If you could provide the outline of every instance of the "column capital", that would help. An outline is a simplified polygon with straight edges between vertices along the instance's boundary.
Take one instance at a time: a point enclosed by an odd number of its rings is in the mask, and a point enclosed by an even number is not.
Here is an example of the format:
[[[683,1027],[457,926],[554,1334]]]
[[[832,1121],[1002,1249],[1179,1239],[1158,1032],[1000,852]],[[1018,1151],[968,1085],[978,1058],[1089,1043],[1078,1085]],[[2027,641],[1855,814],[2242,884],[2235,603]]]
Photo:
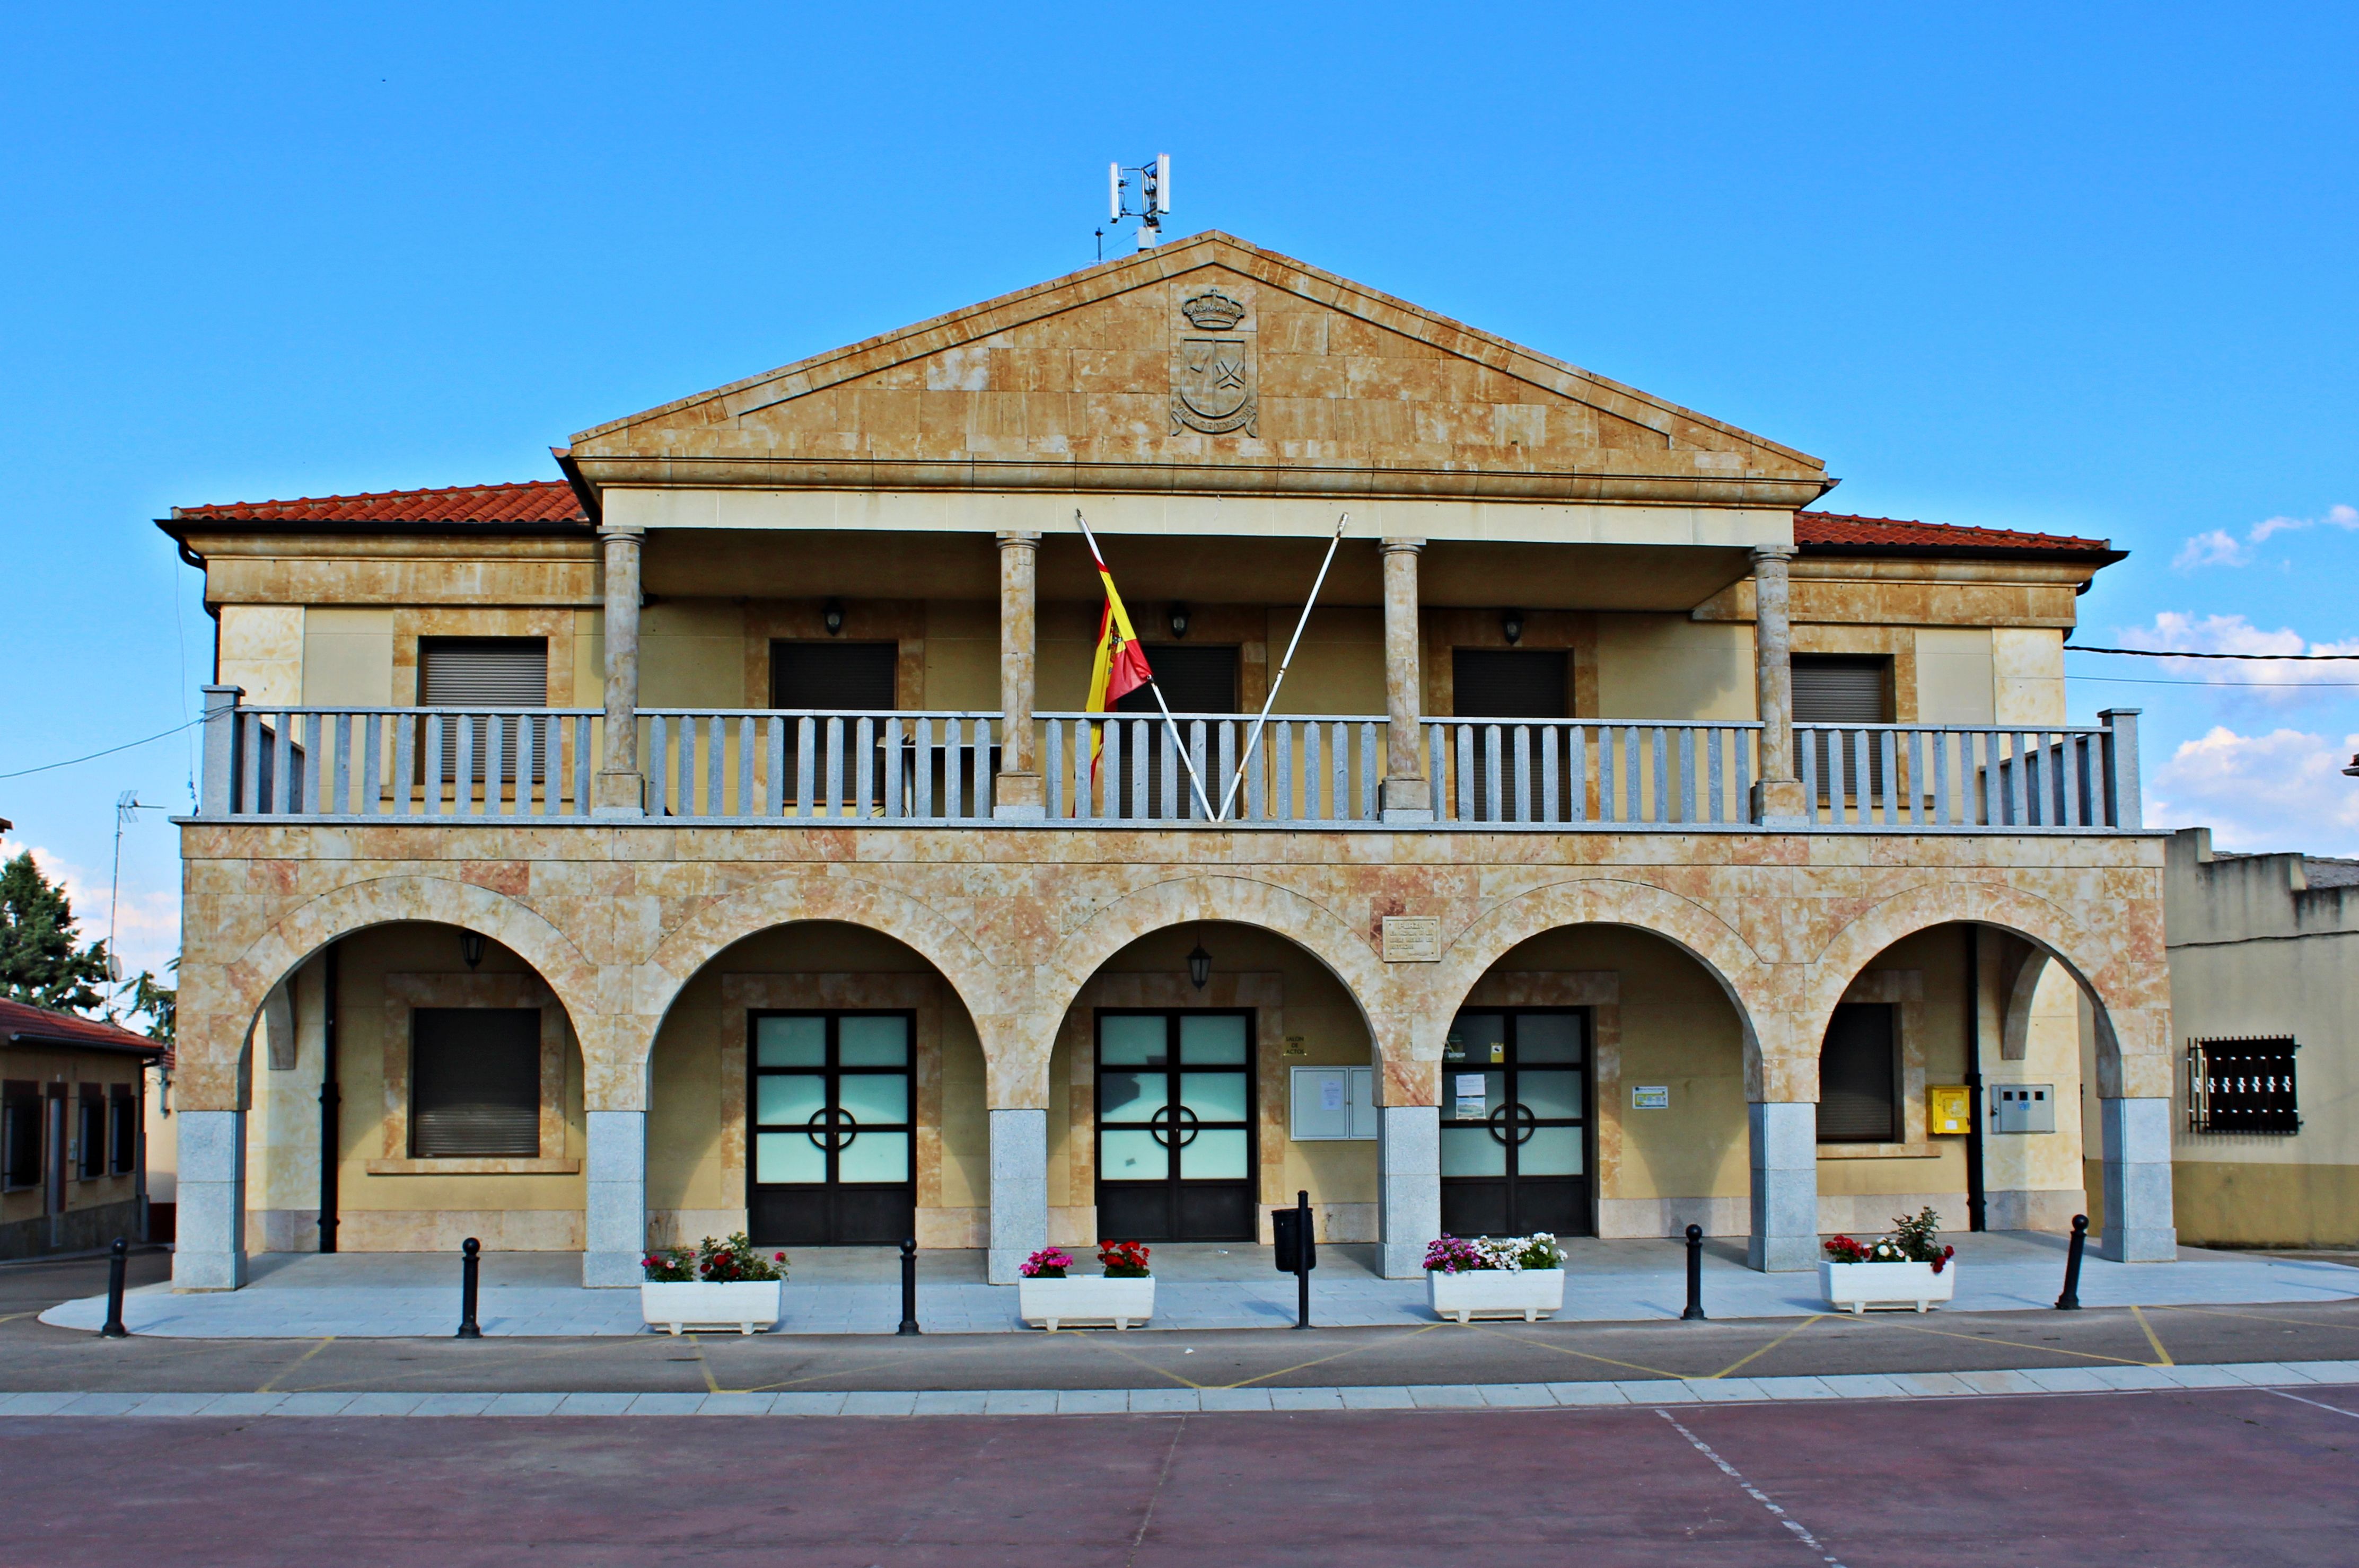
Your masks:
[[[1428,541],[1422,537],[1399,536],[1381,538],[1379,542],[1380,552],[1385,554],[1404,553],[1413,554],[1421,551]]]
[[[1013,548],[1037,548],[1042,536],[1038,532],[1001,532],[995,535],[998,546],[1003,549]]]
[[[625,539],[635,542],[643,541],[645,528],[636,524],[621,524],[601,522],[596,530],[597,537],[602,541]]]
[[[1788,544],[1755,545],[1751,549],[1751,557],[1756,564],[1776,560],[1781,562],[1789,561],[1799,554],[1799,546]]]

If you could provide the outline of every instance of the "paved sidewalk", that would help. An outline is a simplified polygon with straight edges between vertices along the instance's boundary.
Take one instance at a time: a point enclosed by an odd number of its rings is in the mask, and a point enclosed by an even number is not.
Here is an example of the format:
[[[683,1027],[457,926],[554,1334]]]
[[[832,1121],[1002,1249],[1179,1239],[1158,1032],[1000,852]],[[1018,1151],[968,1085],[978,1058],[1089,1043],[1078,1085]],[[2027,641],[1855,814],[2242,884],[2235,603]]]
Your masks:
[[[458,1262],[446,1255],[342,1254],[258,1258],[255,1282],[234,1293],[176,1294],[163,1284],[127,1294],[125,1320],[135,1334],[172,1337],[401,1337],[450,1335],[458,1319]],[[2080,1296],[2088,1307],[2314,1303],[2359,1296],[2359,1271],[2331,1263],[2185,1249],[2177,1263],[2125,1265],[2085,1258]],[[1200,1330],[1289,1326],[1295,1316],[1295,1282],[1271,1270],[1266,1249],[1158,1248],[1156,1329]],[[490,1256],[478,1315],[486,1336],[582,1337],[643,1334],[635,1290],[586,1290],[564,1281],[579,1263],[571,1254]],[[1563,1321],[1628,1322],[1677,1317],[1684,1302],[1683,1248],[1670,1241],[1571,1242]],[[784,1314],[774,1332],[787,1335],[891,1334],[899,1318],[899,1295],[886,1249],[828,1249],[800,1255],[782,1292]],[[2022,1232],[1961,1236],[1956,1313],[2051,1308],[2060,1287],[2065,1238]],[[1313,1282],[1313,1320],[1326,1327],[1431,1324],[1423,1281],[1376,1278],[1364,1248],[1325,1247]],[[929,1334],[1018,1331],[1016,1288],[983,1283],[978,1254],[951,1252],[922,1258],[919,1321]],[[1704,1296],[1714,1318],[1794,1318],[1825,1312],[1815,1272],[1764,1275],[1745,1268],[1733,1247],[1707,1249]],[[40,1320],[54,1326],[95,1330],[103,1320],[103,1298],[87,1297],[50,1308]]]
[[[1987,1371],[1494,1384],[1212,1389],[880,1390],[765,1393],[496,1392],[440,1393],[364,1391],[210,1394],[199,1392],[23,1392],[0,1397],[0,1420],[20,1417],[480,1417],[619,1416],[858,1417],[1114,1415],[1290,1411],[1515,1410],[2077,1394],[2201,1389],[2310,1389],[2330,1393],[2329,1408],[2359,1419],[2345,1390],[2359,1383],[2359,1360],[2220,1365],[1999,1369]]]

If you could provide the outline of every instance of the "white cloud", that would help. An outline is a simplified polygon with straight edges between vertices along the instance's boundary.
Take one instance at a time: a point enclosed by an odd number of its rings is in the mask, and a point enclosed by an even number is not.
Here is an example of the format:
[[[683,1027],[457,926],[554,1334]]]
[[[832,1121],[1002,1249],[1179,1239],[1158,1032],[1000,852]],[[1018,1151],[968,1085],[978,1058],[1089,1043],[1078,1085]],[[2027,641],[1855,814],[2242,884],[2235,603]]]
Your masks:
[[[2288,626],[2271,631],[2255,626],[2242,614],[2196,616],[2180,611],[2161,611],[2148,627],[2115,627],[2114,637],[2119,646],[2171,653],[2263,655],[2359,655],[2359,637],[2334,642],[2310,642]],[[2359,659],[2331,663],[2255,663],[2166,659],[2158,667],[2177,680],[2249,683],[2223,687],[2223,697],[2283,703],[2316,695],[2310,688],[2359,683]]]
[[[168,968],[179,953],[179,903],[177,890],[157,891],[124,886],[115,924],[115,947],[127,977],[150,969],[167,985],[174,983]],[[0,861],[28,851],[46,878],[65,887],[82,943],[102,940],[107,935],[109,892],[106,868],[93,871],[65,860],[42,847],[0,837]]]
[[[2332,855],[2359,854],[2359,781],[2340,772],[2359,750],[2359,734],[2345,735],[2337,745],[2322,736],[2283,728],[2265,735],[2245,736],[2218,726],[2201,738],[2184,742],[2149,779],[2147,819],[2149,826],[2173,827],[2204,826],[2213,829],[2215,848],[2243,851],[2291,850]]]
[[[2173,568],[2186,574],[2212,567],[2242,567],[2255,560],[2258,546],[2277,534],[2308,530],[2322,524],[2348,531],[2359,529],[2359,507],[2339,503],[2332,506],[2320,517],[2272,516],[2253,525],[2242,542],[2223,529],[2210,530],[2188,539],[2173,560]]]

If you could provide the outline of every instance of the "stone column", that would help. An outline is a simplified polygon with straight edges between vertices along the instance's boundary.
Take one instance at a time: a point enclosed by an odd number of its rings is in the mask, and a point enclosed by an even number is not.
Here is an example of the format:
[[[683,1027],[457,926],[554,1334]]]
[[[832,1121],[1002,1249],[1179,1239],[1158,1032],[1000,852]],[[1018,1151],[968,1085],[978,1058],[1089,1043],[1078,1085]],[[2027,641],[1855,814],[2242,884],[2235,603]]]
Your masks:
[[[1815,1119],[1816,1106],[1811,1102],[1756,1102],[1748,1106],[1751,1178],[1748,1266],[1762,1271],[1794,1271],[1813,1269],[1820,1260]]]
[[[1421,1277],[1426,1245],[1440,1234],[1439,1176],[1439,1108],[1430,1106],[1386,1106],[1379,1110],[1380,1271],[1385,1278],[1409,1279]]]
[[[2101,1253],[2107,1260],[2126,1262],[2169,1261],[2176,1260],[2177,1247],[2173,1209],[2171,1102],[2168,1098],[2100,1098],[2104,1206]]]
[[[1000,705],[1003,719],[1001,757],[992,816],[1005,819],[1039,819],[1045,813],[1044,782],[1038,769],[1033,715],[1035,709],[1037,622],[1036,576],[1039,535],[1027,532],[998,535],[1000,567]]]
[[[643,1278],[641,1264],[647,1244],[646,1212],[646,1118],[643,1110],[592,1110],[586,1112],[586,1190],[582,1284],[590,1288],[634,1288]]]
[[[1797,827],[1806,822],[1801,785],[1795,773],[1791,687],[1791,645],[1788,562],[1797,552],[1793,546],[1756,546],[1752,552],[1755,564],[1757,711],[1761,726],[1759,775],[1754,788],[1753,820],[1768,827]]]
[[[602,528],[599,533],[603,560],[604,744],[593,797],[594,814],[605,816],[637,816],[645,814],[645,788],[639,769],[636,717],[638,696],[642,533],[635,528]]]
[[[245,1116],[242,1110],[183,1110],[176,1114],[179,1162],[177,1234],[172,1270],[175,1291],[223,1291],[239,1289],[245,1281]]]
[[[1382,811],[1386,822],[1430,822],[1432,818],[1431,784],[1425,776],[1421,712],[1419,560],[1424,539],[1386,537],[1380,544],[1383,569],[1387,722],[1386,773],[1382,784]]]
[[[990,1164],[990,1212],[987,1270],[987,1281],[1003,1285],[1018,1281],[1020,1266],[1030,1254],[1047,1245],[1048,1197],[1047,1112],[1045,1108],[994,1108],[989,1111]]]
[[[235,777],[235,732],[243,688],[234,685],[210,685],[202,687],[203,708],[202,783],[200,815],[214,818],[232,815],[236,804],[232,797]]]

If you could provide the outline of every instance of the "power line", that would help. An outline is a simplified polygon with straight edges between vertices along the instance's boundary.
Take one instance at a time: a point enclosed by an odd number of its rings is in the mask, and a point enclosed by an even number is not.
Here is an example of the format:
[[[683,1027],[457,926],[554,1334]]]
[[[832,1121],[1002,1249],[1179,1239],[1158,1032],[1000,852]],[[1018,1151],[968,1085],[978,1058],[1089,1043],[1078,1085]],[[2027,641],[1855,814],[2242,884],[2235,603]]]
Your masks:
[[[2359,682],[2342,681],[2296,682],[2276,682],[2174,680],[2160,678],[2081,676],[2069,677],[2071,681],[2113,684],[2131,684],[2306,690],[2359,687]]]
[[[180,732],[204,721],[200,717],[155,735],[76,758],[0,774],[0,780],[13,779],[71,766],[142,746]]]
[[[2179,652],[2160,650],[2101,647],[2065,643],[2065,651],[2160,658],[2273,662],[2287,661],[2359,661],[2359,654],[2270,654]]]

